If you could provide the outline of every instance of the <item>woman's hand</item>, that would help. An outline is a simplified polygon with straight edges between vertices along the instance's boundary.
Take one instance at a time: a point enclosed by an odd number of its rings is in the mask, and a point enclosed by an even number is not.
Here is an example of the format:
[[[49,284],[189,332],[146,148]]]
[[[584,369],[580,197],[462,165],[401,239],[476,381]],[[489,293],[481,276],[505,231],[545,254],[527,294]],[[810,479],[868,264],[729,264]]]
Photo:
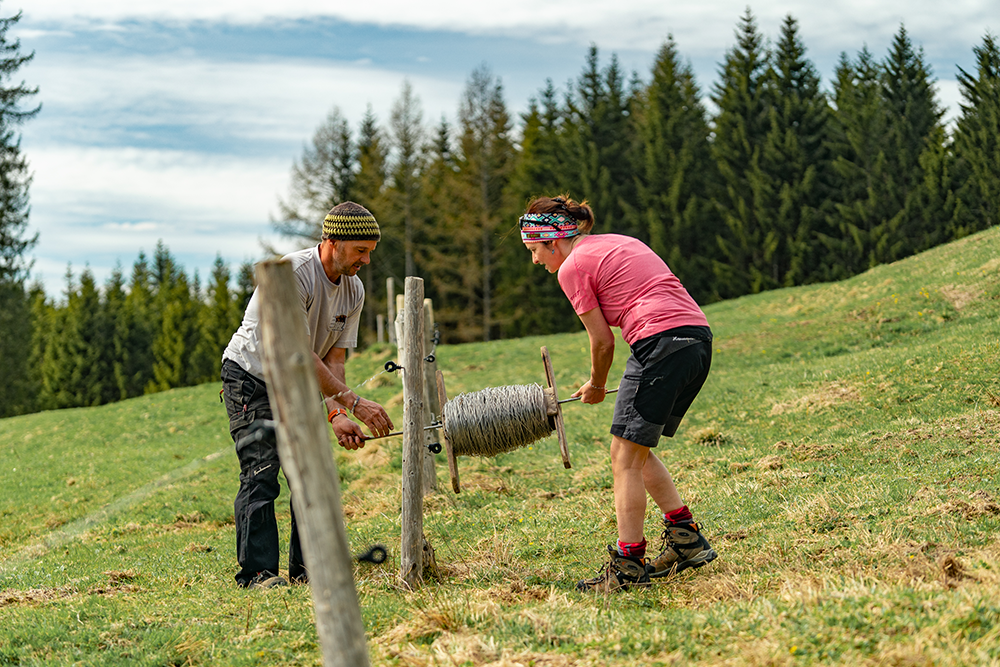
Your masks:
[[[595,404],[603,402],[607,393],[606,387],[595,386],[589,379],[585,384],[572,395],[573,398],[580,397],[583,403],[591,404]]]

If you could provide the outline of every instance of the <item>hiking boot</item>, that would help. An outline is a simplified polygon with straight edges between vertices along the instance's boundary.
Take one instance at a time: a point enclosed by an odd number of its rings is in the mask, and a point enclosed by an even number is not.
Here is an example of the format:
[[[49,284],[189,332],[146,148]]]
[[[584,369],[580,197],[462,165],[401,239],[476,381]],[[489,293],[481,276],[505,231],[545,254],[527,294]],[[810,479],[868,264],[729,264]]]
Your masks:
[[[665,529],[661,536],[663,551],[646,565],[645,570],[650,579],[660,578],[692,568],[700,567],[718,557],[716,551],[711,547],[694,522],[670,523],[664,522]]]
[[[257,574],[247,588],[254,589],[268,589],[278,587],[287,586],[288,582],[282,577],[266,571]]]
[[[630,587],[644,587],[649,585],[649,578],[646,573],[644,559],[620,555],[615,545],[608,545],[607,548],[611,561],[604,566],[597,577],[577,582],[576,589],[582,592],[591,591],[609,593]]]

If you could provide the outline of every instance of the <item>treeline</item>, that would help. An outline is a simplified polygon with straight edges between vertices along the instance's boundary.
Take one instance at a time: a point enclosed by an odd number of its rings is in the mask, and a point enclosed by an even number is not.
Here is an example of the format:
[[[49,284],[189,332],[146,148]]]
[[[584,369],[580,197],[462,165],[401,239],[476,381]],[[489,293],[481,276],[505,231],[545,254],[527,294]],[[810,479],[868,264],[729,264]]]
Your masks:
[[[114,269],[101,290],[89,269],[84,269],[77,280],[68,269],[64,296],[57,304],[36,284],[29,292],[33,333],[28,358],[29,379],[36,392],[37,408],[48,409],[98,405],[167,389],[219,380],[222,352],[240,322],[254,287],[252,265],[243,265],[235,281],[222,257],[217,257],[210,277],[203,290],[197,272],[190,280],[161,242],[157,246],[151,262],[141,252],[127,281],[120,268]]]
[[[386,232],[370,268],[363,273],[373,305],[366,316],[384,310],[384,277],[423,276],[446,341],[484,340],[571,329],[579,326],[554,280],[530,264],[514,223],[532,195],[565,193],[588,200],[596,213],[596,232],[618,232],[643,239],[664,258],[699,302],[706,303],[780,287],[841,279],[998,223],[1000,208],[1000,53],[991,34],[975,49],[977,70],[957,73],[963,102],[952,131],[946,129],[928,63],[902,26],[881,60],[866,49],[841,57],[827,92],[789,15],[769,48],[749,8],[737,25],[736,42],[720,64],[720,77],[710,90],[711,112],[690,68],[670,37],[659,51],[647,80],[625,73],[614,56],[602,67],[597,48],[591,46],[580,75],[560,90],[549,80],[516,124],[506,106],[501,83],[484,64],[468,80],[454,127],[444,118],[430,130],[424,124],[418,98],[406,83],[384,126],[370,109],[355,133],[335,108],[292,170],[292,188],[274,225],[284,234],[315,240],[323,211],[349,198],[369,206]]]
[[[596,233],[615,232],[641,238],[663,257],[701,304],[780,287],[841,279],[996,224],[1000,218],[1000,52],[992,34],[975,47],[976,71],[957,73],[962,102],[954,124],[946,128],[926,58],[902,27],[881,59],[865,49],[842,55],[826,91],[791,18],[787,17],[771,47],[748,9],[737,24],[736,42],[720,63],[719,78],[705,95],[671,37],[661,46],[647,78],[624,72],[615,56],[603,65],[596,46],[590,48],[578,77],[558,89],[550,80],[516,120],[508,110],[501,81],[484,65],[471,72],[455,120],[425,124],[418,96],[407,82],[383,123],[370,107],[356,129],[334,108],[292,168],[290,193],[279,203],[274,228],[306,245],[317,241],[325,211],[345,199],[362,203],[376,215],[384,231],[381,243],[361,275],[368,288],[362,335],[365,344],[374,339],[376,313],[386,312],[386,277],[423,276],[445,343],[568,331],[580,327],[555,279],[530,263],[515,224],[530,197],[563,193],[589,201],[596,214]],[[219,258],[205,287],[178,267],[165,247],[158,246],[151,263],[141,253],[127,281],[119,270],[100,288],[86,268],[77,279],[68,271],[64,297],[56,301],[28,283],[23,253],[34,241],[23,237],[29,179],[21,174],[22,200],[0,204],[21,211],[20,227],[0,216],[0,268],[14,267],[0,278],[0,365],[8,382],[0,388],[0,416],[42,409],[96,404],[217,378],[221,352],[237,325],[252,288],[252,267],[244,264],[235,280]]]

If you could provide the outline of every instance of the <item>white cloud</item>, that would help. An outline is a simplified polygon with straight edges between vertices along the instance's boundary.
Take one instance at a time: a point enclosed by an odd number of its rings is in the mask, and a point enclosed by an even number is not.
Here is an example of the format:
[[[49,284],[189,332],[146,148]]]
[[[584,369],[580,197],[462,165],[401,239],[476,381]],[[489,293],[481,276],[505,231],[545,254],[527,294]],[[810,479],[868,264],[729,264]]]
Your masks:
[[[308,60],[284,60],[264,62],[230,62],[188,58],[140,56],[124,59],[95,54],[69,62],[40,53],[31,67],[31,81],[44,91],[44,113],[25,127],[26,142],[41,142],[68,129],[67,119],[76,119],[71,128],[76,141],[87,143],[89,131],[112,134],[167,126],[196,129],[219,138],[235,138],[246,142],[277,141],[300,147],[335,104],[350,119],[361,119],[368,104],[386,114],[402,89],[403,74],[369,66]],[[416,76],[411,81],[431,119],[457,108],[462,83]],[[50,117],[57,127],[45,127]]]
[[[35,179],[32,188],[32,228],[39,233],[39,242],[32,254],[37,258],[34,274],[42,277],[50,295],[60,292],[67,263],[78,270],[88,263],[100,281],[118,260],[127,267],[143,249],[149,255],[160,239],[190,272],[197,268],[204,277],[217,252],[229,261],[237,262],[260,256],[259,238],[271,235],[267,212],[273,209],[279,185],[287,178],[288,164],[275,160],[246,161],[230,157],[175,151],[153,151],[130,148],[85,148],[61,147],[31,151]]]
[[[490,34],[514,35],[585,45],[593,40],[608,49],[656,49],[670,31],[693,52],[706,48],[714,52],[732,41],[732,29],[748,4],[745,0],[720,0],[710,3],[665,3],[660,0],[629,0],[609,3],[605,0],[488,0],[472,3],[462,0],[438,0],[431,4],[400,0],[331,3],[323,0],[213,0],[156,0],[138,3],[133,0],[100,0],[84,3],[69,3],[64,0],[34,0],[24,13],[29,22],[110,23],[131,19],[179,22],[214,21],[247,24],[326,17],[340,20],[378,25]],[[767,30],[775,29],[783,16],[790,13],[801,21],[804,29],[813,31],[815,39],[842,49],[847,37],[884,41],[903,22],[926,44],[939,39],[977,42],[992,20],[994,30],[998,29],[995,0],[952,0],[945,10],[938,0],[835,0],[818,4],[810,0],[750,2],[749,6]]]

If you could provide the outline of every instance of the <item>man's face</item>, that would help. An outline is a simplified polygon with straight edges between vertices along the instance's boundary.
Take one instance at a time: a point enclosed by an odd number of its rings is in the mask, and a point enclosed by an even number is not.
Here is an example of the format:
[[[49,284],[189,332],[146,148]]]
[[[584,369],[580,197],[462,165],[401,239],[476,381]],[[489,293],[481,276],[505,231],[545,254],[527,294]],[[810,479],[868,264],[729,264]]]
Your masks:
[[[341,275],[354,276],[365,265],[370,264],[370,255],[377,245],[377,241],[348,240],[344,241],[336,240],[328,240],[333,246],[333,269]]]

